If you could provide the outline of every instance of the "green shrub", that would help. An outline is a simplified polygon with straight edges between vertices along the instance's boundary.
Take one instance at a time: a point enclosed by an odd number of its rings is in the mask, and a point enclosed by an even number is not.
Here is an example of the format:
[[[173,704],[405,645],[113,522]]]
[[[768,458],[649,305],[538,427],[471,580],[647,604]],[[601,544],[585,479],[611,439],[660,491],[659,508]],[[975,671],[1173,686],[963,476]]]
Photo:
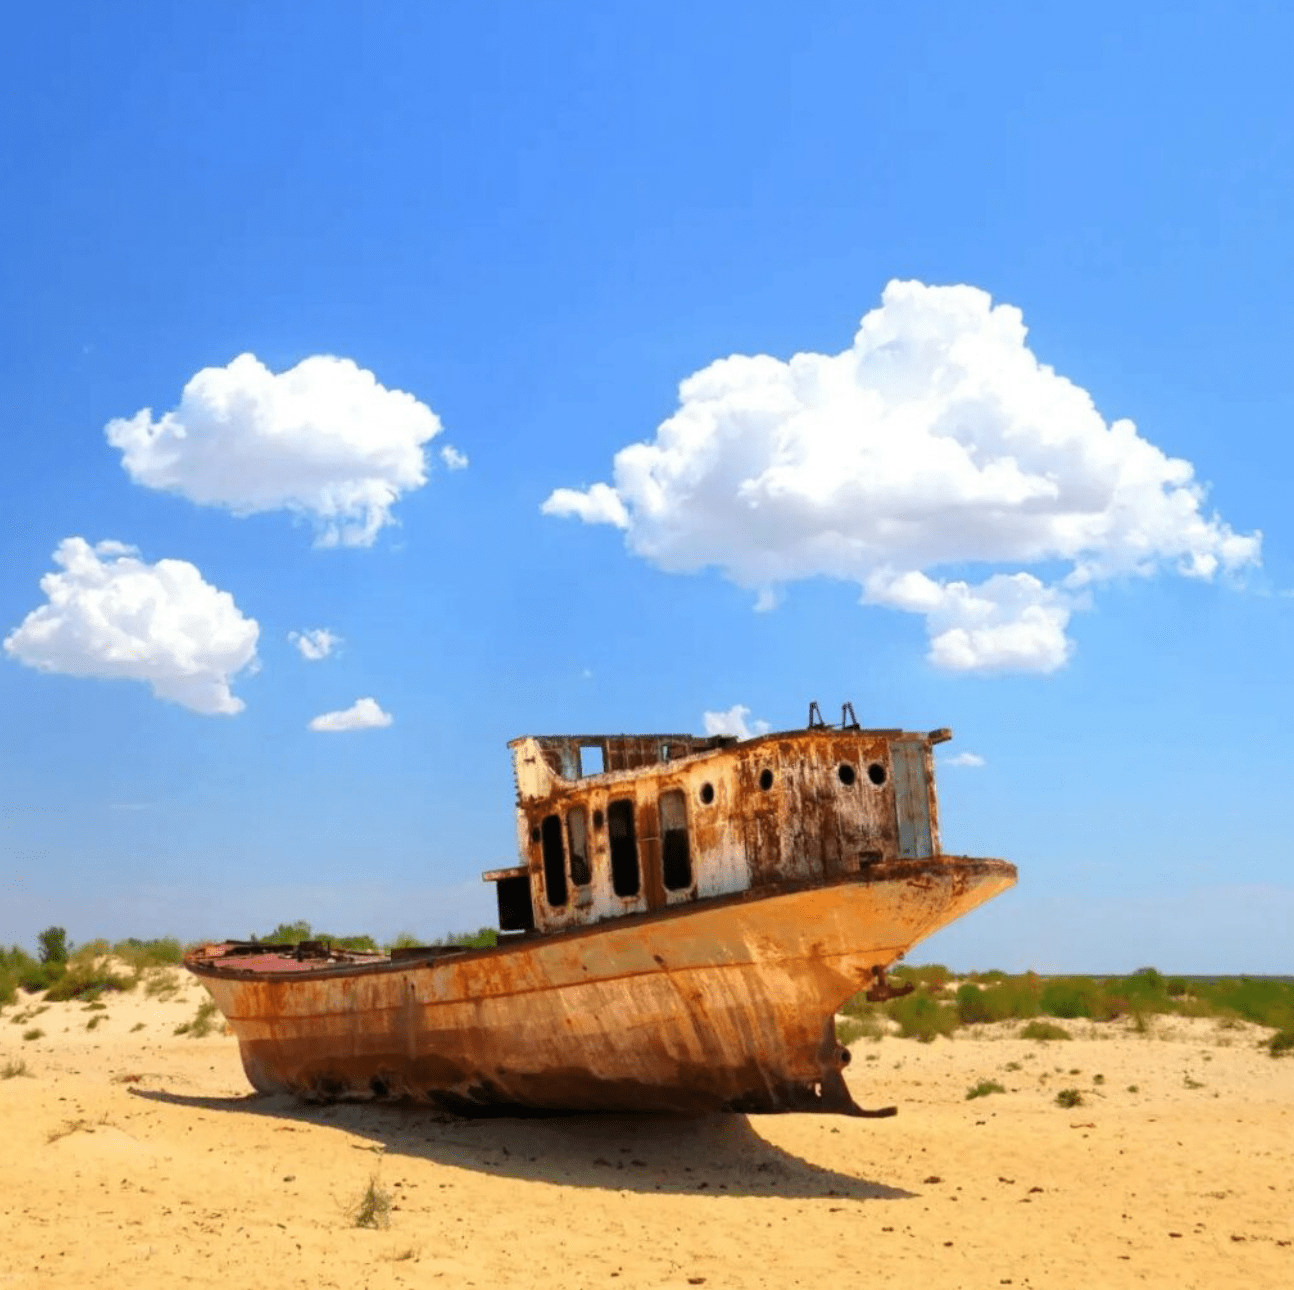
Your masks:
[[[385,949],[389,952],[395,949],[415,948],[421,947],[424,943],[414,932],[402,931],[386,944]]]
[[[67,969],[63,962],[51,961],[46,963],[34,964],[21,971],[18,977],[18,983],[27,993],[36,993],[50,988],[65,975]]]
[[[138,974],[152,968],[179,965],[183,959],[183,948],[177,937],[164,937],[146,941],[134,937],[116,942],[111,948],[111,953],[132,968]]]
[[[947,967],[941,964],[931,964],[922,966],[913,966],[901,965],[893,969],[893,976],[901,983],[910,983],[936,992],[942,990],[952,978],[952,974]]]
[[[1084,1105],[1084,1099],[1080,1090],[1073,1088],[1059,1090],[1055,1097],[1056,1105],[1068,1109]]]
[[[899,1024],[901,1037],[917,1038],[920,1042],[932,1042],[938,1035],[950,1036],[958,1026],[958,1015],[955,1007],[942,1004],[923,991],[890,1001],[886,1008],[888,1015]]]
[[[79,998],[88,1001],[96,998],[106,990],[125,991],[132,989],[135,983],[134,978],[123,976],[113,971],[105,965],[98,965],[94,959],[76,959],[49,988],[46,995],[47,1001],[56,1002]]]
[[[9,1060],[0,1071],[0,1079],[7,1080],[18,1077],[28,1076],[32,1075],[24,1060]]]
[[[177,1035],[186,1035],[191,1038],[203,1038],[215,1029],[218,1009],[214,999],[208,998],[199,1005],[195,1015],[191,1020],[176,1027],[173,1033]]]
[[[1278,1057],[1294,1049],[1294,1027],[1276,1032],[1266,1041],[1266,1045],[1272,1057]]]
[[[23,1032],[22,1039],[25,1041],[33,1041],[42,1038],[45,1032],[41,1029],[37,1028],[33,1028]]]
[[[1069,1032],[1054,1023],[1035,1020],[1026,1025],[1020,1032],[1020,1037],[1024,1039],[1043,1041],[1072,1039]]]
[[[462,946],[468,948],[486,948],[495,946],[498,942],[498,930],[492,927],[482,927],[473,932],[452,933],[441,939],[431,942],[432,945]]]
[[[877,1006],[871,1003],[866,997],[865,992],[860,992],[844,1002],[837,1011],[847,1016],[860,1019],[869,1018],[873,1016]]]
[[[967,1090],[966,1100],[971,1100],[997,1093],[1005,1093],[1006,1089],[1000,1083],[985,1080]]]
[[[70,946],[65,928],[50,926],[38,934],[39,956],[41,963],[58,962],[66,962],[69,956]]]

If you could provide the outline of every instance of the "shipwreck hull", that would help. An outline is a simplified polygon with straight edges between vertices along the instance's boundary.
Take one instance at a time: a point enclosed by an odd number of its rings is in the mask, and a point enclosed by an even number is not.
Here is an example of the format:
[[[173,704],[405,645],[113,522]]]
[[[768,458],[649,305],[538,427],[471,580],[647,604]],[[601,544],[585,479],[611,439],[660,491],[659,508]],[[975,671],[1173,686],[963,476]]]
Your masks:
[[[823,884],[791,884],[706,900],[612,923],[431,958],[259,970],[218,946],[195,952],[186,965],[204,981],[238,1038],[245,1071],[255,1089],[314,1099],[412,1098],[460,1112],[504,1107],[549,1110],[755,1111],[820,1110],[859,1114],[840,1074],[849,1057],[834,1038],[834,1011],[917,942],[1015,883],[1015,867],[1000,861],[937,856],[875,864],[857,876]]]

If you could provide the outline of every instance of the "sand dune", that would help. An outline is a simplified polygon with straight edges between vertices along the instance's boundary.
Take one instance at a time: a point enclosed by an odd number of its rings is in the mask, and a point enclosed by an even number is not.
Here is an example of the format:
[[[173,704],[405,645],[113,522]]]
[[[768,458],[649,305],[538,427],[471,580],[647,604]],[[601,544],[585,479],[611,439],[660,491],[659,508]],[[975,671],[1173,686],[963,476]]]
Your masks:
[[[667,1287],[919,1286],[923,1287],[1294,1286],[1294,1058],[1274,1060],[1256,1047],[1257,1030],[1223,1030],[1213,1021],[1163,1023],[1152,1036],[1078,1024],[1073,1042],[1042,1044],[1011,1038],[1009,1027],[966,1031],[929,1045],[891,1038],[856,1043],[849,1079],[863,1105],[899,1104],[898,1118],[869,1122],[822,1116],[669,1118],[571,1117],[461,1121],[411,1107],[313,1106],[250,1095],[232,1038],[174,1035],[205,995],[189,977],[171,1000],[105,995],[106,1008],[25,1002],[0,1014],[0,1069],[21,1059],[31,1074],[0,1081],[0,1139],[4,1144],[0,1286],[118,1287],[228,1283],[242,1287],[462,1286]],[[372,1178],[394,1199],[389,1228],[355,1228],[351,1211]],[[1007,1092],[967,1101],[968,1086],[995,1079]],[[1065,1087],[1081,1090],[1083,1105],[1062,1110],[1053,1099]]]

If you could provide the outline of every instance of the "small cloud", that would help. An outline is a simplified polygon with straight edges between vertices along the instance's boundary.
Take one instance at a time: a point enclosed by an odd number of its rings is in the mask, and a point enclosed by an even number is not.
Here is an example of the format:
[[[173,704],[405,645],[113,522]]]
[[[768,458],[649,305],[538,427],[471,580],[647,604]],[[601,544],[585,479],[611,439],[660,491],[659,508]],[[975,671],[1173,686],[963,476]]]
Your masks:
[[[384,711],[372,697],[359,698],[349,709],[321,714],[310,721],[308,727],[312,732],[341,732],[388,727],[393,723],[393,717]]]
[[[567,488],[560,488],[554,491],[541,506],[541,513],[554,516],[579,518],[587,524],[608,523],[623,529],[629,526],[628,513],[616,490],[603,483],[596,483],[584,492]]]
[[[963,752],[944,759],[943,763],[950,766],[978,768],[986,765],[986,760],[981,756],[972,752]]]
[[[770,728],[768,721],[758,720],[750,721],[751,711],[747,706],[738,704],[723,712],[706,711],[703,715],[704,729],[706,736],[725,735],[733,736],[743,740],[767,733]]]
[[[183,560],[165,559],[149,564],[128,544],[110,540],[93,545],[78,536],[62,540],[52,558],[59,571],[46,574],[39,583],[48,601],[30,613],[4,640],[4,652],[19,662],[43,672],[146,682],[158,697],[204,715],[231,715],[241,712],[245,704],[230,691],[233,681],[254,671],[259,624],[241,613],[231,595],[206,582],[197,567]]]
[[[581,679],[588,680],[592,680],[594,673],[588,667],[582,669],[581,674]]]
[[[341,637],[326,628],[307,629],[301,632],[292,631],[288,633],[288,639],[297,649],[303,658],[309,661],[319,661],[330,656],[341,643]]]
[[[764,588],[758,591],[753,610],[758,613],[768,613],[779,607],[781,600],[781,595],[779,591],[773,588]]]
[[[447,468],[453,472],[467,467],[469,463],[469,459],[466,454],[461,452],[451,445],[447,444],[440,449],[440,455]]]

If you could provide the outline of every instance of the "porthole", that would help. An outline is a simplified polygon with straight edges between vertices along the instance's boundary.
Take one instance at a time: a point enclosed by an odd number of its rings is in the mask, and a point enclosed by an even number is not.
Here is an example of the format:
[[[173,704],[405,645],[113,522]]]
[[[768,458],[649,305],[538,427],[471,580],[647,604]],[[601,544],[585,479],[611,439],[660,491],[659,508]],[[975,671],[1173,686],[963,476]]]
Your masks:
[[[699,791],[699,797],[701,802],[706,805],[713,803],[715,796],[715,791],[712,783],[706,782],[701,787]]]
[[[774,780],[772,769],[764,769],[759,776],[759,785],[762,790],[767,791],[772,787]]]
[[[886,778],[886,771],[884,766],[879,763],[872,763],[868,768],[868,777],[872,784],[879,786],[884,785]]]
[[[596,831],[601,831],[604,826],[604,815],[602,809],[595,809],[593,813],[593,826]]]
[[[838,777],[841,783],[846,786],[852,786],[856,781],[856,773],[854,767],[848,763],[841,763],[838,768]]]

